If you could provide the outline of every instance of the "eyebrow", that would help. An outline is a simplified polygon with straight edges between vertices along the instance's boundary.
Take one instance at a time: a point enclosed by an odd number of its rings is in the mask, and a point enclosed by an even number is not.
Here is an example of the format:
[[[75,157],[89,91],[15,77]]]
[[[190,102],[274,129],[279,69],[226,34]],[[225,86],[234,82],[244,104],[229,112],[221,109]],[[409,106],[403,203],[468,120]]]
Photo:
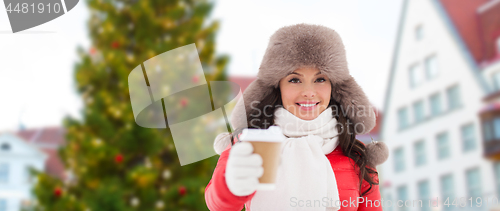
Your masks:
[[[304,76],[302,74],[294,72],[290,73],[287,75],[295,74],[300,76]],[[319,75],[323,73],[319,72],[315,74],[316,75],[314,76]]]

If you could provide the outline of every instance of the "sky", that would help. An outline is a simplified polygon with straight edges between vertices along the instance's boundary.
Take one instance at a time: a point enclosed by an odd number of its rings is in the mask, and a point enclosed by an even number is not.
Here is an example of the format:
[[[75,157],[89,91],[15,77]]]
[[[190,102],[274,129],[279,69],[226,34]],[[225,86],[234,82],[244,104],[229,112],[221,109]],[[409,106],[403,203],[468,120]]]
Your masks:
[[[255,76],[269,41],[269,37],[280,27],[300,23],[320,24],[336,30],[342,38],[346,51],[350,73],[362,88],[374,106],[382,110],[390,65],[401,8],[401,0],[380,0],[376,1],[362,0],[287,1],[281,0],[216,0],[210,19],[220,21],[220,29],[217,35],[216,54],[228,54],[231,59],[228,69],[230,75]],[[83,103],[76,92],[73,74],[77,58],[77,49],[78,45],[88,50],[90,43],[87,33],[86,24],[89,14],[84,1],[80,1],[76,7],[64,15],[52,21],[16,34],[12,33],[5,8],[0,9],[0,57],[2,61],[0,71],[0,131],[7,131],[17,130],[21,122],[26,128],[34,128],[61,125],[62,118],[67,114],[79,119]]]

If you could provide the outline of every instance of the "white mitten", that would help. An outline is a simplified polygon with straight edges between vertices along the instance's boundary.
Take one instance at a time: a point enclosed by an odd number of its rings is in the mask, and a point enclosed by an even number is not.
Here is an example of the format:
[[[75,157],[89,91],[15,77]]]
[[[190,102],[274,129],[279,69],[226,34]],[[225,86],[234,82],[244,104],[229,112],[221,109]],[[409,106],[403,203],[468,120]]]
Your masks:
[[[229,189],[234,195],[239,196],[244,196],[252,194],[257,188],[258,183],[259,183],[258,179],[263,175],[263,169],[262,165],[263,161],[261,155],[253,153],[253,147],[250,143],[246,142],[240,142],[233,145],[230,150],[227,163],[225,175],[227,185]]]

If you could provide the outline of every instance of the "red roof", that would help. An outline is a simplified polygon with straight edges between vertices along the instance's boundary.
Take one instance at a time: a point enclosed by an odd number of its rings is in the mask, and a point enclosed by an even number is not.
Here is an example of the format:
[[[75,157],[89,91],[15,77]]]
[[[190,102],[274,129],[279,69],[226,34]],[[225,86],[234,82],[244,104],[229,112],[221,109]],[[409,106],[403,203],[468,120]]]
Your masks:
[[[440,1],[454,25],[468,49],[476,63],[484,67],[484,63],[491,63],[491,59],[496,59],[495,45],[494,41],[500,34],[500,1],[476,0],[462,0],[458,1],[454,0],[440,0]]]
[[[23,138],[27,141],[33,144],[41,145],[43,144],[47,144],[59,146],[64,144],[65,143],[64,132],[64,128],[60,127],[55,126],[51,127],[47,127],[43,128],[32,129],[17,131],[17,135]]]
[[[489,3],[485,4],[479,8],[478,12],[479,16],[479,25],[482,31],[481,35],[484,45],[483,54],[484,52],[484,59],[487,61],[496,61],[500,55],[496,47],[496,41],[500,36],[500,1],[490,1]],[[487,62],[488,65],[491,62]]]
[[[53,127],[49,127],[33,129],[21,130],[14,133],[29,143],[33,145],[47,154],[48,158],[45,163],[45,172],[48,174],[61,179],[65,179],[64,166],[63,162],[61,161],[57,151],[57,149],[65,143],[65,132],[64,128],[55,126]]]
[[[64,165],[59,156],[57,149],[41,148],[48,156],[48,159],[46,160],[45,167],[45,172],[48,174],[63,180],[66,178],[65,172]]]
[[[245,90],[249,85],[252,82],[256,79],[256,77],[244,76],[229,76],[229,81],[236,83],[239,85],[240,85],[242,93],[245,91]]]
[[[26,141],[29,141],[34,135],[37,131],[35,130],[22,130],[24,131],[19,131],[13,132],[18,136],[22,138]]]

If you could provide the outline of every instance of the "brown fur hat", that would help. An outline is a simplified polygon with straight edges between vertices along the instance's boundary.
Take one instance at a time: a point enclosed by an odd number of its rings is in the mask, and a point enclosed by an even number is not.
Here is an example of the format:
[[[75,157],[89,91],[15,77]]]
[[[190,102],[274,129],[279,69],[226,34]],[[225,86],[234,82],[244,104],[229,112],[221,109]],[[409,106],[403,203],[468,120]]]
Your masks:
[[[349,73],[344,46],[340,37],[335,30],[320,25],[306,24],[297,24],[283,27],[276,31],[271,37],[267,48],[258,72],[257,79],[251,83],[243,93],[243,97],[239,99],[230,117],[231,124],[234,129],[248,127],[246,119],[247,115],[252,109],[251,104],[256,102],[260,102],[266,95],[270,94],[273,88],[277,88],[280,80],[292,72],[301,67],[314,67],[318,69],[330,79],[332,86],[332,98],[340,103],[340,108],[336,108],[339,115],[347,115],[356,129],[357,134],[365,134],[372,130],[376,123],[376,117],[371,104],[362,89]]]

